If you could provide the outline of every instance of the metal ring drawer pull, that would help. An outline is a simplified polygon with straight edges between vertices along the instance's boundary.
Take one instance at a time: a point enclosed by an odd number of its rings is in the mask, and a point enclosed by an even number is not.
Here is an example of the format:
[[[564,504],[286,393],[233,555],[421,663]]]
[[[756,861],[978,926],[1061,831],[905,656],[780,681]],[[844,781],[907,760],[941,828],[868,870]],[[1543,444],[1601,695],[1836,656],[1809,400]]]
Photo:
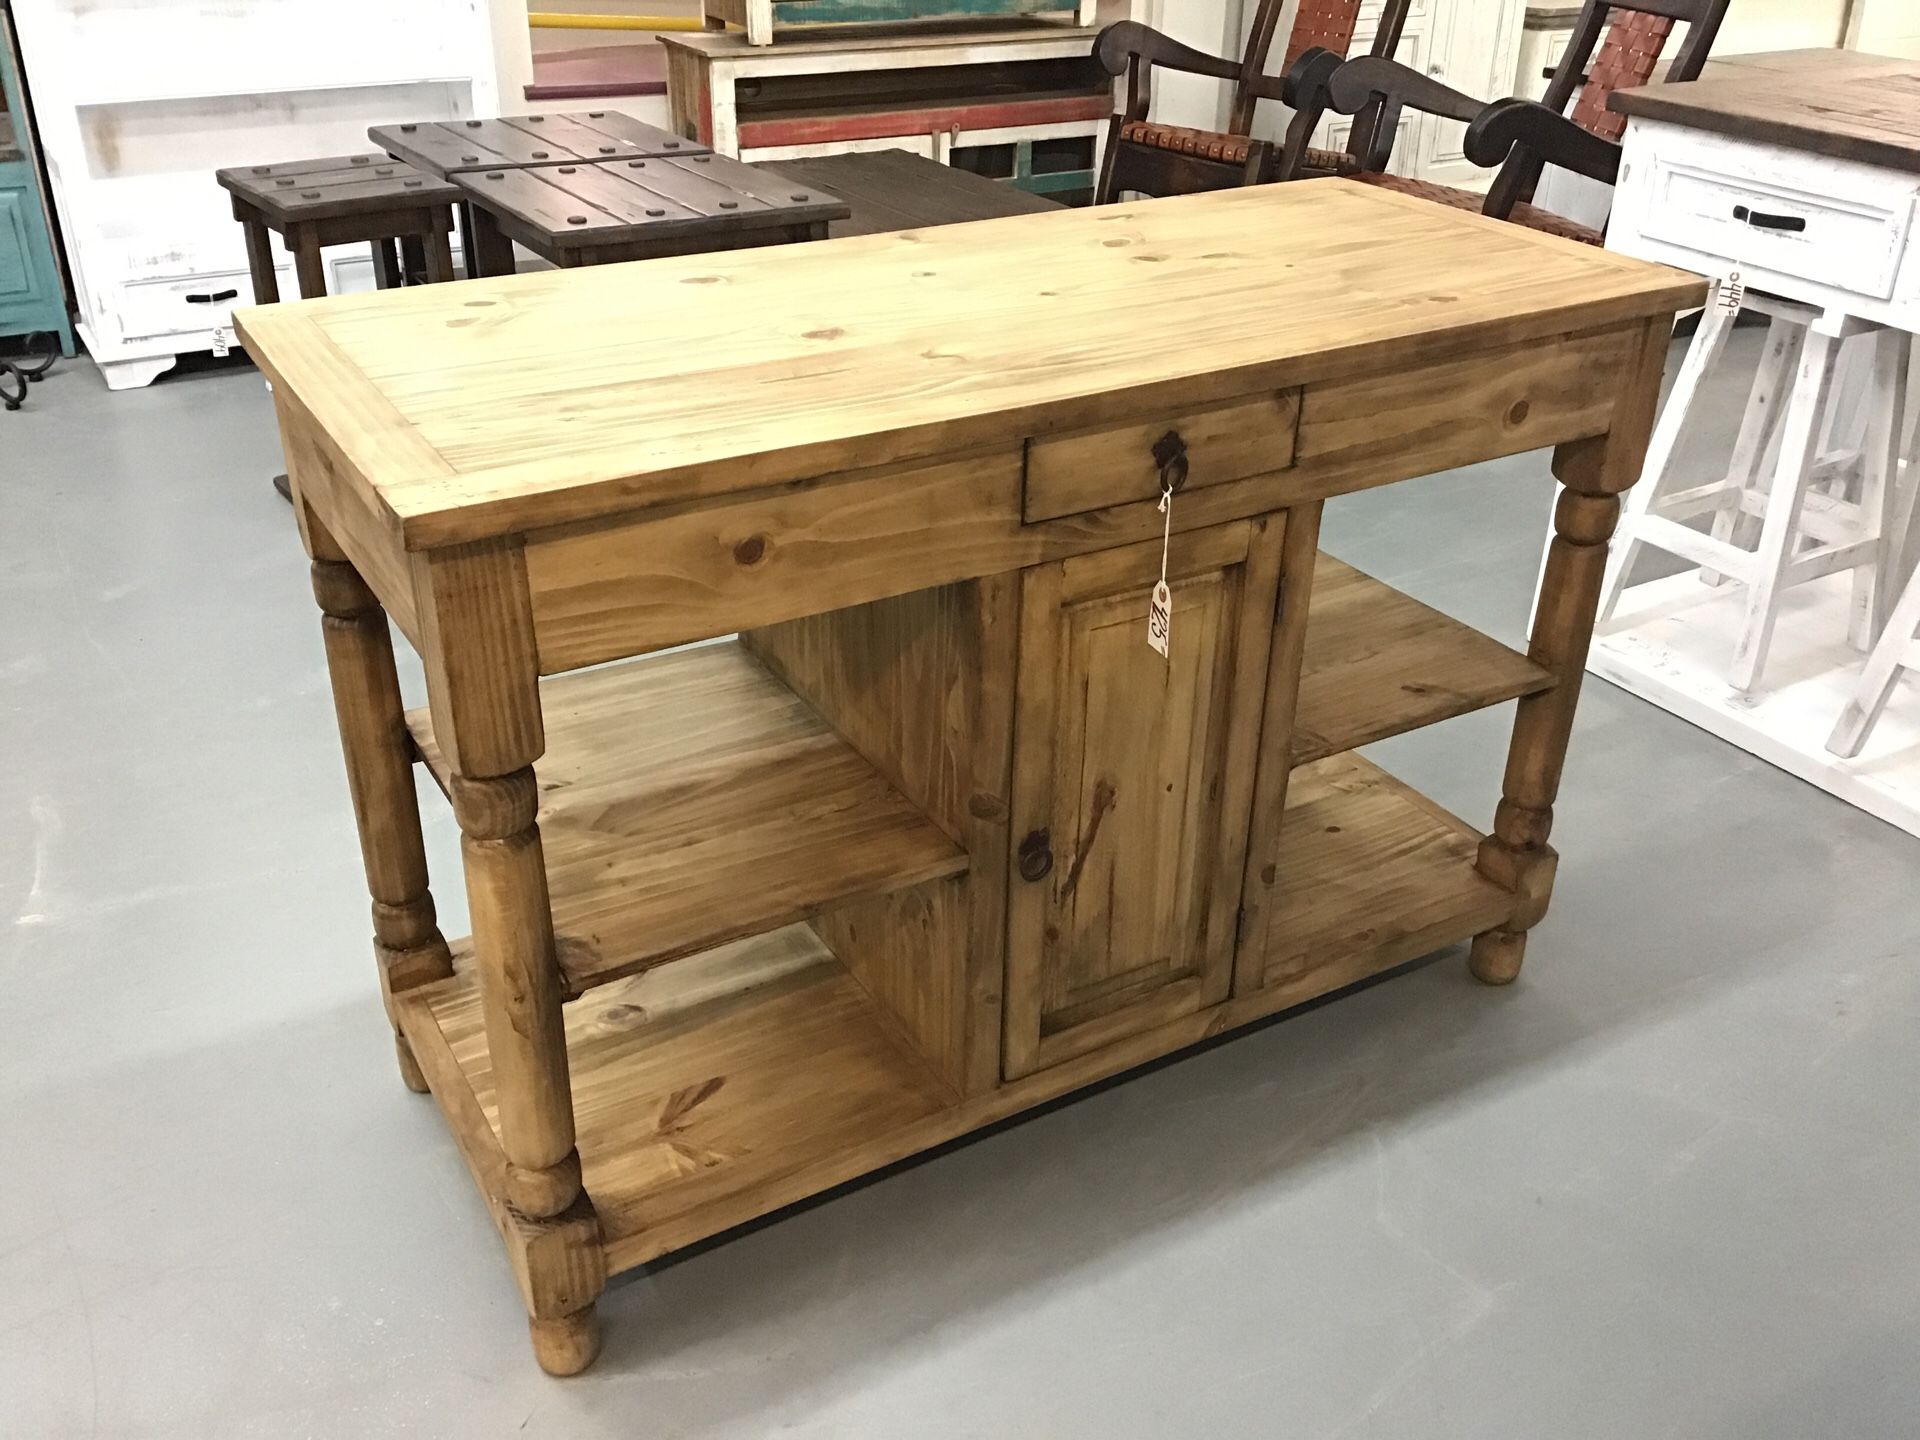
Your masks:
[[[1176,431],[1170,430],[1154,444],[1152,457],[1159,469],[1162,488],[1168,493],[1178,493],[1188,480],[1190,471],[1188,448],[1182,436]]]

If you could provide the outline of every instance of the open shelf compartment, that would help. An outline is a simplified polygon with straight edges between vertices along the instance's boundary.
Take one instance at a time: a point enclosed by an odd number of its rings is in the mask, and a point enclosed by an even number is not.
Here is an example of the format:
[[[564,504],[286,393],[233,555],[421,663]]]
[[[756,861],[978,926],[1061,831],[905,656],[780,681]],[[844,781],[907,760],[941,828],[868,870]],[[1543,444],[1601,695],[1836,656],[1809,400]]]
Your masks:
[[[1489,637],[1322,553],[1316,563],[1293,746],[1293,764],[1303,765],[1459,715],[1551,688],[1556,678],[1549,671]]]
[[[791,926],[598,988],[564,1012],[578,1151],[613,1270],[628,1268],[857,1173],[858,1164],[809,1187],[801,1177],[822,1162],[848,1161],[952,1107],[954,1096],[887,1021],[874,1001],[806,926]],[[483,1190],[490,1186],[498,1152],[498,1112],[476,978],[465,954],[457,953],[454,977],[404,993],[399,1006],[403,1026],[457,1135],[468,1128],[463,1144]]]
[[[671,652],[541,683],[547,749],[536,768],[542,795],[539,815],[560,966],[569,996],[725,942],[774,930],[832,907],[965,872],[969,857],[798,697],[734,642]],[[407,716],[417,751],[444,791],[450,776],[425,710]]]
[[[1264,972],[1266,987],[1289,986],[1316,971],[1373,973],[1419,957],[1502,924],[1513,912],[1515,897],[1474,868],[1481,834],[1383,769],[1356,755],[1338,754],[1295,769],[1290,782],[1274,893],[1279,899],[1270,913]]]

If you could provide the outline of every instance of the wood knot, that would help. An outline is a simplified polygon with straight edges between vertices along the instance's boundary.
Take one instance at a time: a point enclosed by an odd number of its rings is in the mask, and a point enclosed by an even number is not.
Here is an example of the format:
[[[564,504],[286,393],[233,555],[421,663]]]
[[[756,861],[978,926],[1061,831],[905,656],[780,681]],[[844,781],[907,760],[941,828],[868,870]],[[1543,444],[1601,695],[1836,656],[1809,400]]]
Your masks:
[[[1262,883],[1269,886],[1275,883],[1277,878],[1277,865],[1270,863],[1261,868],[1260,877]]]
[[[1008,813],[1005,802],[998,797],[984,792],[975,792],[969,798],[968,805],[969,813],[977,818],[989,820],[1005,819]]]
[[[1529,400],[1523,398],[1514,402],[1506,413],[1506,424],[1510,427],[1517,427],[1523,424],[1529,416],[1531,408]]]
[[[767,546],[765,537],[760,535],[752,535],[738,542],[733,549],[733,555],[736,563],[744,567],[749,567],[759,564],[765,557]]]

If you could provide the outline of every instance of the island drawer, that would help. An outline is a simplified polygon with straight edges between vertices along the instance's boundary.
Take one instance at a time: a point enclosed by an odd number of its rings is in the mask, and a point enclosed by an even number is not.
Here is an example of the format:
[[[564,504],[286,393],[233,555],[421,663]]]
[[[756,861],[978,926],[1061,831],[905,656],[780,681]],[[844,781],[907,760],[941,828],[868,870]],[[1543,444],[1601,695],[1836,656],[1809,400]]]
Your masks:
[[[1144,420],[1085,428],[1028,440],[1022,518],[1032,523],[1138,501],[1158,499],[1164,473],[1179,478],[1179,489],[1199,488],[1289,468],[1293,464],[1299,413],[1299,392],[1289,390],[1244,396],[1220,403],[1161,413]]]

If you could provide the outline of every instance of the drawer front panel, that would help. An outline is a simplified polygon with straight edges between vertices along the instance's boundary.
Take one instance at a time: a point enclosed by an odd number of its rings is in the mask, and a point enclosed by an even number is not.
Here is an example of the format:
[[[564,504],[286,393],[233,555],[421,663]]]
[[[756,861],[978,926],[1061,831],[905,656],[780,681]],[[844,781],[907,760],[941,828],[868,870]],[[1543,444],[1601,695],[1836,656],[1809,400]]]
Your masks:
[[[251,284],[246,270],[199,275],[183,279],[139,280],[121,285],[118,296],[122,335],[129,340],[201,332],[231,325],[232,309],[251,303]]]
[[[529,536],[525,552],[540,666],[545,675],[936,586],[953,580],[1019,568],[1037,558],[1039,540],[1019,522],[1020,452],[1010,449],[864,473],[807,487],[614,523],[576,527]]]
[[[1890,298],[1911,228],[1914,202],[1911,187],[1888,185],[1882,193],[1844,195],[1819,184],[1820,176],[1799,176],[1794,165],[1767,180],[1690,163],[1656,159],[1649,206],[1641,227],[1647,236],[1744,265],[1829,285],[1875,299]]]
[[[1092,428],[1032,439],[1028,442],[1023,517],[1031,523],[1137,501],[1157,499],[1161,491],[1162,458],[1173,449],[1181,454],[1187,475],[1182,490],[1200,488],[1290,468],[1293,462],[1299,410],[1298,392],[1287,391],[1241,398],[1221,405],[1169,413],[1136,423]]]

